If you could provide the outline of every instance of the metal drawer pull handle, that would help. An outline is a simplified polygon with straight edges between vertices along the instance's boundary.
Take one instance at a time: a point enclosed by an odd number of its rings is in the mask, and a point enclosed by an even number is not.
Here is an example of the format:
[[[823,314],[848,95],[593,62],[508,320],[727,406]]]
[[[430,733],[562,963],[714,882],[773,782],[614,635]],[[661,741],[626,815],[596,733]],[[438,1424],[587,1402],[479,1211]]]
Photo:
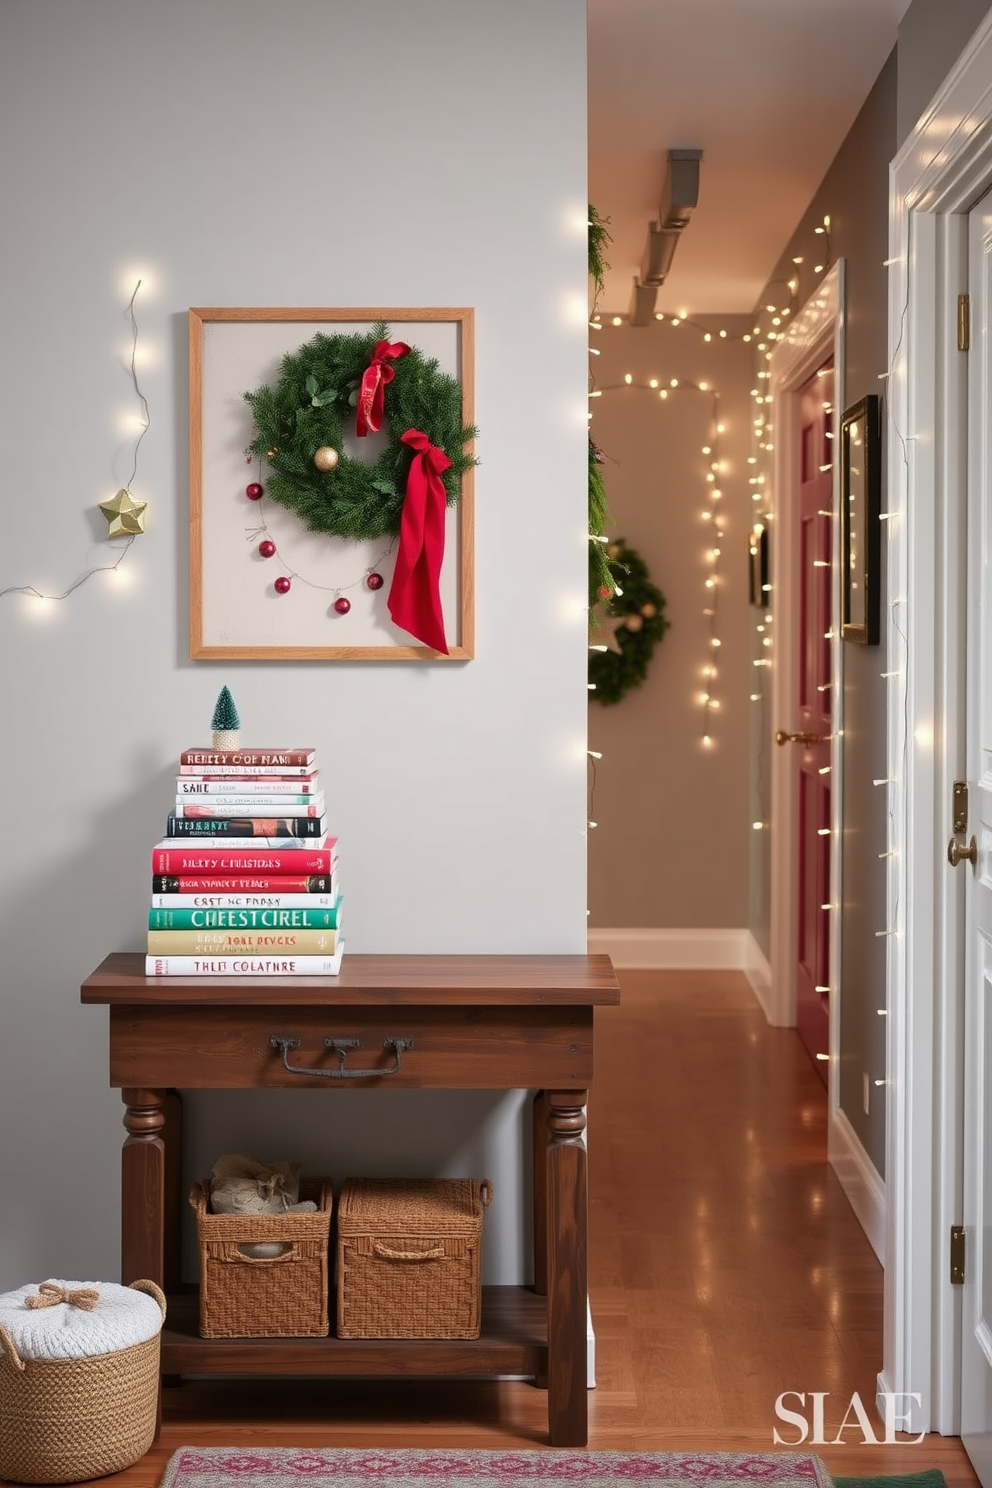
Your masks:
[[[413,1038],[386,1037],[383,1042],[383,1047],[394,1051],[394,1064],[389,1068],[348,1069],[344,1068],[348,1050],[360,1047],[360,1041],[356,1039],[329,1038],[325,1040],[325,1047],[334,1050],[338,1057],[338,1068],[311,1068],[289,1064],[287,1051],[299,1048],[301,1039],[286,1035],[277,1035],[270,1038],[270,1047],[282,1050],[282,1064],[288,1073],[337,1079],[372,1078],[391,1075],[400,1071],[401,1057],[402,1052],[413,1048]]]

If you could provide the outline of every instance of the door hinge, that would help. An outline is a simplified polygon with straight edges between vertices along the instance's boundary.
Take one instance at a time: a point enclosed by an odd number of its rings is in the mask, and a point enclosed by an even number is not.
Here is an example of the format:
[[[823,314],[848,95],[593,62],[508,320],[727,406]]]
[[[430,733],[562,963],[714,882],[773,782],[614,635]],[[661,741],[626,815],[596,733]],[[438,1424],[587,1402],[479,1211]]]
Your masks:
[[[962,781],[954,781],[952,787],[952,834],[962,834],[967,831],[968,825],[969,791],[967,783]]]
[[[950,1281],[952,1285],[963,1285],[965,1280],[965,1229],[961,1226],[952,1226],[950,1240]]]
[[[960,351],[968,351],[970,347],[970,296],[966,294],[959,294],[957,304],[957,346]]]

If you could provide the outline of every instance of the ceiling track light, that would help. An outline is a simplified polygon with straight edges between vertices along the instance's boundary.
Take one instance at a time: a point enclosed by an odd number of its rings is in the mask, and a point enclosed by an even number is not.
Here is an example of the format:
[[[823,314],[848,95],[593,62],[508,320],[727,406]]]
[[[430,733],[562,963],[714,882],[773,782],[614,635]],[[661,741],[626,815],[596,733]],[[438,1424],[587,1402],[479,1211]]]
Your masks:
[[[656,292],[669,274],[680,235],[687,225],[698,200],[700,162],[703,152],[698,149],[673,149],[668,151],[668,164],[659,204],[659,220],[651,222],[639,277],[635,279],[629,319],[631,325],[648,325],[653,317]]]

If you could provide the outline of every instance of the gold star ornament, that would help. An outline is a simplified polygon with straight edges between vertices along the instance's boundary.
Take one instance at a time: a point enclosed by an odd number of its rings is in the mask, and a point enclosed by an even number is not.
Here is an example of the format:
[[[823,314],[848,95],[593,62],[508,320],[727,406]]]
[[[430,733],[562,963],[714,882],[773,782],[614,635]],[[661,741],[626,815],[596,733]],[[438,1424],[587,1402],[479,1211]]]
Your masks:
[[[625,628],[625,617],[612,614],[608,604],[596,605],[593,611],[593,624],[589,638],[589,644],[622,655],[623,653],[617,634],[618,629]]]
[[[111,500],[100,504],[100,509],[108,520],[109,526],[108,536],[144,534],[145,514],[147,503],[143,501],[135,501],[127,489],[121,488]]]

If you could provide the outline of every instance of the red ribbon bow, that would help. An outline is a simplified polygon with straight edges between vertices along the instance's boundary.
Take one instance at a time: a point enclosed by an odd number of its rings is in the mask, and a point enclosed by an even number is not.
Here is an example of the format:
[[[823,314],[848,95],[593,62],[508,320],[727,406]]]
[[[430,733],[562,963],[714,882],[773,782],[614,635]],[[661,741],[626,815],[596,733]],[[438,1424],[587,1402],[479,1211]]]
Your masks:
[[[394,379],[395,369],[386,359],[394,359],[408,354],[412,348],[404,342],[390,343],[385,340],[379,340],[374,348],[371,362],[363,374],[358,395],[356,421],[356,435],[363,438],[370,432],[377,433],[381,429],[384,409],[384,386]]]
[[[448,654],[439,589],[440,572],[444,553],[446,493],[441,475],[453,464],[442,448],[431,444],[427,436],[414,428],[402,435],[402,442],[415,451],[408,478],[401,518],[398,552],[387,604],[394,623],[437,651]]]

